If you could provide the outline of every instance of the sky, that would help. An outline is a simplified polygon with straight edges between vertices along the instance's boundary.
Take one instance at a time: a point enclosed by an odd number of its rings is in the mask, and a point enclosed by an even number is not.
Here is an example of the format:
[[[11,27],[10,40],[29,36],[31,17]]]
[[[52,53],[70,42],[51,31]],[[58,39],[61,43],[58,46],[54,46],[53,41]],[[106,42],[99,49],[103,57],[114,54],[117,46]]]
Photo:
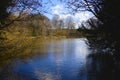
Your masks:
[[[85,21],[90,18],[93,17],[93,14],[87,11],[85,11],[77,12],[73,14],[70,12],[69,13],[68,7],[67,9],[65,4],[60,2],[61,1],[55,0],[49,0],[48,2],[48,0],[45,0],[44,3],[47,3],[44,8],[46,7],[47,13],[44,14],[50,19],[53,19],[51,18],[55,15],[59,15],[60,19],[65,19],[69,17],[72,17],[74,20],[74,22],[76,25],[77,28],[80,23],[81,25],[81,22]],[[49,1],[51,1],[50,3]]]

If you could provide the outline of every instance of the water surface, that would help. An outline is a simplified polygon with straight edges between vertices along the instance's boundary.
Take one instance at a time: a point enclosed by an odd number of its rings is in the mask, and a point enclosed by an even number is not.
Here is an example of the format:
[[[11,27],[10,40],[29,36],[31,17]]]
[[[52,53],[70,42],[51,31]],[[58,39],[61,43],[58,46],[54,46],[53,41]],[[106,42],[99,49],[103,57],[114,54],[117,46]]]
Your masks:
[[[2,77],[3,80],[80,80],[81,78],[80,74],[82,70],[84,72],[83,68],[86,62],[86,58],[89,53],[88,47],[86,43],[85,44],[86,39],[84,38],[79,38],[77,39],[67,39],[55,41],[50,41],[45,45],[41,47],[37,48],[38,53],[26,58],[22,58],[13,60],[7,68],[5,68],[4,73],[1,73]],[[82,76],[82,80],[86,80],[84,76]],[[35,52],[34,50],[33,52]],[[39,50],[41,51],[38,51]]]

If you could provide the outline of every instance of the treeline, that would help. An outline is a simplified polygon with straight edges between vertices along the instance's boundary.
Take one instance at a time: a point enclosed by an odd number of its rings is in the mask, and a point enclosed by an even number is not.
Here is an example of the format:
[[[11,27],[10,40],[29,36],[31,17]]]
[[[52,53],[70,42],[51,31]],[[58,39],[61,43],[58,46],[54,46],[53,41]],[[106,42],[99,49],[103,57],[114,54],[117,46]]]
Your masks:
[[[30,15],[24,14],[23,17],[24,15],[24,19],[18,21],[14,21],[14,23],[10,24],[9,27],[3,28],[5,29],[0,30],[1,31],[0,34],[0,38],[3,39],[11,38],[15,36],[25,36],[34,37],[49,36],[54,36],[58,37],[56,36],[72,37],[79,37],[83,35],[79,32],[77,31],[79,30],[75,29],[75,24],[72,18],[70,17],[69,17],[66,19],[59,19],[61,18],[57,15],[54,16],[51,20],[49,19],[45,16],[41,14],[34,14]],[[14,15],[10,15],[9,19],[10,18],[13,18],[11,19],[18,17],[15,14]]]

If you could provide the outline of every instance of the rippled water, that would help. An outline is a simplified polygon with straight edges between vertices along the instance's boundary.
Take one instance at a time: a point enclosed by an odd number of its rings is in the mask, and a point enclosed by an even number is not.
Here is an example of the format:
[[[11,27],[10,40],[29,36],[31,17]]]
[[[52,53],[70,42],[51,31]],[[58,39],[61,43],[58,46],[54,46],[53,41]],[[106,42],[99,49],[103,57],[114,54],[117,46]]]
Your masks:
[[[86,57],[89,53],[88,47],[85,42],[86,39],[82,38],[77,38],[79,39],[67,39],[56,41],[51,41],[43,47],[39,47],[41,48],[37,50],[42,50],[38,52],[40,53],[31,56],[26,59],[23,58],[14,60],[11,64],[13,64],[5,69],[5,73],[1,73],[4,74],[3,79],[8,80],[80,80],[80,73],[86,62]],[[83,80],[85,80],[84,78],[83,76]]]

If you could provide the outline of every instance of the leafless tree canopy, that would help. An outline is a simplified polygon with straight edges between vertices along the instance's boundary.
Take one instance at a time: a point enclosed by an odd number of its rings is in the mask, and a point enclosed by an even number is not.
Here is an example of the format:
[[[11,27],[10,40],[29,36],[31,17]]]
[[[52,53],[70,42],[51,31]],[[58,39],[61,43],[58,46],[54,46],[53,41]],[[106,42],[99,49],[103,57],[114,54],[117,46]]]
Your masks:
[[[37,13],[38,14],[44,13],[42,12],[44,11],[42,7],[43,1],[41,0],[4,0],[4,2],[3,0],[1,4],[0,2],[0,8],[1,12],[2,12],[4,13],[0,13],[0,27],[1,29],[6,27],[15,21],[23,20],[25,16],[23,15],[33,14]],[[14,15],[14,18],[9,17],[12,15]]]

